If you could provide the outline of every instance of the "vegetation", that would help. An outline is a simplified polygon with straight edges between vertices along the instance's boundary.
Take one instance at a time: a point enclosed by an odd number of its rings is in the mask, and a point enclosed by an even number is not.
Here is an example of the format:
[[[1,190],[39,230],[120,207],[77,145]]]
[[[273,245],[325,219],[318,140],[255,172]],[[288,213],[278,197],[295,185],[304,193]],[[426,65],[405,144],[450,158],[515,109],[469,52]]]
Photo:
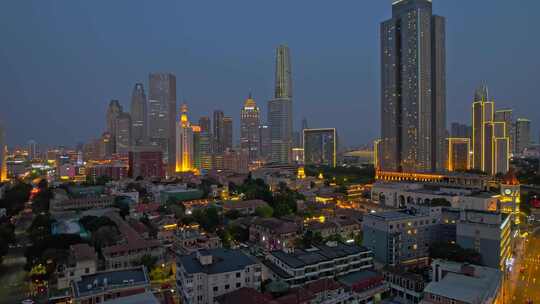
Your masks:
[[[196,209],[193,213],[193,217],[196,222],[205,230],[211,232],[215,232],[218,226],[220,226],[222,223],[217,207],[211,206],[205,209]]]
[[[314,245],[323,243],[324,240],[319,232],[313,232],[309,230],[307,231],[306,231],[302,237],[296,239],[295,246],[298,247],[305,248],[309,248],[313,246]]]
[[[10,217],[17,214],[23,210],[27,201],[28,201],[32,187],[31,185],[18,181],[14,186],[6,191],[4,198],[0,202],[0,208],[6,208],[7,216]]]
[[[255,209],[255,214],[260,217],[267,218],[273,217],[272,216],[274,212],[273,208],[269,206],[260,206]]]
[[[482,259],[479,253],[472,249],[465,249],[457,244],[453,244],[445,242],[436,242],[429,248],[430,258],[434,259],[438,258],[462,263],[465,262],[478,265],[482,265]]]
[[[154,269],[154,267],[155,267],[158,259],[150,255],[143,255],[140,260],[135,263],[138,267],[138,265],[143,265],[149,270]]]

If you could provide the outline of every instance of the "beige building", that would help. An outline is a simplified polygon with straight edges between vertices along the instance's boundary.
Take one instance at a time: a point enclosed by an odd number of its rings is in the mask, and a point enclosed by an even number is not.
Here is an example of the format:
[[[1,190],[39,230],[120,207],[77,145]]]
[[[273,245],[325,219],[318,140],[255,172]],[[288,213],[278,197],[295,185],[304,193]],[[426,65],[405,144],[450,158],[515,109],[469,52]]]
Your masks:
[[[57,269],[57,283],[58,289],[64,289],[69,287],[71,281],[79,281],[82,276],[93,274],[97,271],[97,263],[98,259],[97,254],[94,249],[87,244],[76,244],[70,246],[68,260],[66,264],[59,265]]]

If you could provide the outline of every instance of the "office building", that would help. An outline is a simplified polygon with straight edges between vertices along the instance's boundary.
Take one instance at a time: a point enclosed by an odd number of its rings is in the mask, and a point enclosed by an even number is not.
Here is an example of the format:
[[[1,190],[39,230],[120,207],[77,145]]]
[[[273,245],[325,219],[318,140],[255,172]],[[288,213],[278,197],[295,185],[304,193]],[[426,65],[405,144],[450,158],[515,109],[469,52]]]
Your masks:
[[[28,161],[29,160],[33,160],[39,157],[38,153],[39,154],[37,142],[34,140],[29,140],[27,144]]]
[[[437,259],[432,262],[433,279],[425,288],[422,303],[427,304],[440,304],[449,303],[472,304],[482,304],[503,303],[504,292],[501,292],[503,287],[503,272],[493,268],[469,264],[459,263]]]
[[[175,172],[188,172],[193,170],[193,157],[194,153],[193,136],[193,130],[188,119],[187,112],[187,105],[183,104],[181,108],[181,113],[179,121],[176,128],[176,167]]]
[[[106,115],[106,130],[110,135],[110,140],[107,142],[109,146],[107,150],[107,156],[110,156],[112,154],[117,153],[117,142],[116,144],[117,136],[117,119],[119,115],[124,111],[118,100],[111,100],[108,107]]]
[[[319,165],[335,167],[336,166],[337,150],[337,136],[335,128],[328,128],[324,129],[305,129],[303,135],[303,142],[304,164],[309,165]]]
[[[472,128],[470,125],[458,123],[459,122],[453,122],[451,125],[450,137],[455,138],[471,138],[472,136]]]
[[[195,169],[200,172],[201,168],[201,130],[200,126],[196,125],[191,125],[193,136],[193,169]]]
[[[224,151],[228,149],[232,149],[233,147],[233,119],[230,117],[224,117],[223,120],[223,145]]]
[[[446,160],[445,139],[446,116],[445,53],[445,18],[432,14],[432,4],[430,0],[404,0],[392,2],[392,18],[381,24],[381,140],[380,146],[381,152],[380,166],[383,171],[423,172],[442,171]]]
[[[271,161],[275,163],[287,164],[291,162],[291,154],[293,135],[292,90],[292,77],[290,53],[287,45],[280,45],[276,50],[276,60],[275,91],[274,98],[268,102],[268,122],[271,134]]]
[[[224,115],[223,111],[219,110],[215,110],[213,113],[213,149],[213,153],[219,154],[224,152],[224,128],[223,123]]]
[[[153,146],[144,147],[132,147],[131,151],[129,152],[128,159],[129,168],[128,175],[131,178],[136,178],[140,176],[144,178],[161,178],[165,177],[162,152],[159,147],[151,147]]]
[[[531,120],[523,118],[517,118],[515,125],[515,154],[522,154],[525,149],[529,147],[531,142],[530,132]]]
[[[500,203],[500,212],[512,215],[512,219],[516,225],[520,224],[520,206],[521,202],[520,185],[519,181],[517,178],[513,169],[511,169],[505,174],[503,182],[500,183],[500,195],[499,199]]]
[[[260,137],[259,135],[260,119],[261,112],[255,101],[250,93],[249,97],[245,101],[240,114],[241,125],[240,134],[240,148],[248,151],[249,155],[249,161],[256,161],[259,157]]]
[[[175,159],[176,153],[176,131],[176,77],[174,74],[166,73],[151,73],[149,76],[148,116],[148,134],[150,145],[162,147],[161,148],[167,161],[167,174],[172,175],[176,168],[176,163]]]
[[[115,145],[116,143],[116,153],[123,154],[127,154],[131,146],[131,141],[132,137],[131,132],[132,122],[130,114],[125,112],[121,112],[116,118],[115,124],[116,132]]]
[[[363,245],[372,251],[375,259],[379,262],[387,265],[394,266],[402,265],[405,266],[418,266],[427,265],[429,260],[429,245],[432,243],[438,223],[438,215],[425,212],[416,212],[413,210],[400,210],[396,211],[388,211],[373,213],[365,215],[362,223],[363,239]]]
[[[311,282],[326,278],[333,278],[373,268],[373,259],[371,251],[366,248],[354,245],[349,245],[337,242],[328,242],[327,244],[315,245],[308,249],[295,248],[290,250],[276,250],[268,253],[264,264],[274,276],[278,280],[284,281],[292,287],[298,287]]]
[[[7,164],[6,160],[7,156],[7,151],[6,138],[4,126],[0,121],[0,182],[8,180],[7,179]]]
[[[471,155],[470,138],[453,138],[448,138],[448,162],[447,167],[449,172],[458,171],[465,171],[471,169],[470,163]]]
[[[259,154],[262,160],[268,161],[270,159],[271,153],[272,142],[271,141],[271,134],[269,125],[261,125],[259,128]]]
[[[508,138],[509,144],[508,148],[510,154],[514,154],[515,137],[515,133],[514,126],[515,128],[513,117],[513,113],[512,109],[499,109],[495,110],[494,117],[494,122],[504,122],[504,133]]]
[[[506,120],[507,113],[499,113],[496,118],[494,101],[488,101],[488,90],[486,86],[482,86],[475,91],[475,98],[472,107],[473,111],[472,115],[473,125],[472,150],[472,168],[479,170],[491,175],[499,173],[506,173],[509,167],[510,149],[509,138],[507,132]]]
[[[132,144],[136,146],[142,146],[146,144],[148,127],[148,118],[147,99],[144,91],[144,87],[142,83],[136,83],[133,90],[131,100],[131,109],[132,131]]]
[[[203,249],[187,255],[179,255],[176,260],[177,266],[177,270],[176,277],[177,287],[182,303],[191,304],[211,304],[215,303],[215,298],[244,287],[260,289],[262,281],[262,267],[255,259],[238,250],[232,250],[221,248],[214,249]]]
[[[204,116],[199,119],[199,126],[201,130],[199,143],[200,155],[201,169],[208,170],[212,169],[212,135],[211,122],[209,117]]]

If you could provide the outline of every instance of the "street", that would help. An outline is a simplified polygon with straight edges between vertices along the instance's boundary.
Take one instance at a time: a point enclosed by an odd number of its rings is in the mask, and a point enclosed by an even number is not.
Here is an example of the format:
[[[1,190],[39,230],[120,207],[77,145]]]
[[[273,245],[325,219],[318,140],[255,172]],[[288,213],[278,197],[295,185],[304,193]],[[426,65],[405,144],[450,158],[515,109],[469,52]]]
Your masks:
[[[525,245],[525,251],[520,263],[517,266],[516,273],[517,279],[512,279],[508,284],[512,285],[513,294],[507,303],[527,303],[527,301],[532,300],[532,303],[540,303],[540,231],[530,236]]]

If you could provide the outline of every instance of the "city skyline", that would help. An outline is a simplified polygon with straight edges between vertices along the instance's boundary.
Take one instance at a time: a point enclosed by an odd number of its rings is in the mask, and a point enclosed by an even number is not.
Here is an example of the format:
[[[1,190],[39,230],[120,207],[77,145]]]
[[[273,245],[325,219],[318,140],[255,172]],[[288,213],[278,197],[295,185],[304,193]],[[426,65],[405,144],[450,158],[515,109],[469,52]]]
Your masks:
[[[10,43],[16,32],[5,29],[9,56],[0,61],[9,68],[1,74],[7,89],[1,94],[8,106],[1,118],[6,122],[8,144],[24,145],[31,138],[39,143],[73,145],[77,142],[89,140],[103,123],[101,113],[110,99],[118,99],[124,108],[128,108],[134,83],[143,82],[148,93],[147,74],[156,71],[170,71],[177,75],[178,96],[177,103],[186,102],[192,105],[192,118],[206,115],[218,107],[231,114],[235,122],[239,121],[238,105],[244,100],[246,90],[253,89],[254,98],[262,104],[273,96],[272,74],[267,72],[274,66],[270,57],[274,46],[285,41],[294,53],[295,113],[308,117],[314,127],[326,127],[325,119],[330,119],[348,145],[366,143],[378,136],[376,116],[378,112],[378,42],[377,23],[389,17],[388,4],[373,1],[366,4],[358,21],[348,25],[339,22],[323,33],[322,39],[328,39],[330,47],[317,44],[311,38],[302,38],[308,29],[296,29],[291,33],[277,31],[288,25],[294,13],[300,10],[296,3],[285,17],[285,23],[275,30],[265,29],[265,39],[257,38],[253,47],[248,49],[249,56],[244,56],[246,50],[225,49],[224,55],[218,54],[208,65],[199,60],[216,55],[217,49],[211,48],[199,58],[196,54],[207,43],[206,38],[185,46],[172,56],[171,50],[178,47],[178,41],[173,41],[174,47],[162,46],[146,53],[152,55],[164,52],[171,55],[149,60],[139,52],[120,61],[121,66],[111,61],[123,49],[113,50],[111,54],[102,51],[97,63],[87,69],[106,75],[107,84],[98,79],[88,83],[83,81],[90,76],[83,68],[75,78],[81,81],[75,85],[68,79],[64,90],[58,90],[59,83],[67,79],[54,73],[44,82],[41,75],[56,58],[48,50],[31,62],[24,63],[17,53],[24,54],[25,45]],[[442,1],[436,1],[433,5],[437,13],[453,21],[447,24],[448,54],[448,122],[457,121],[470,123],[468,116],[470,92],[483,81],[489,84],[502,106],[514,108],[516,117],[525,116],[535,78],[534,56],[525,56],[538,50],[537,41],[532,41],[524,51],[518,42],[528,36],[527,31],[513,33],[508,45],[496,45],[498,28],[504,25],[493,25],[489,28],[474,22],[473,13],[484,18],[495,18],[504,13],[502,3],[480,1],[470,4],[467,11],[459,10]],[[530,28],[526,17],[531,10],[516,7],[511,16],[514,23],[505,23],[504,34],[520,28]],[[50,17],[47,9],[40,16],[33,8],[40,8],[40,3],[12,5],[14,14],[28,7],[37,22],[46,22]],[[70,7],[80,17],[80,25],[75,22],[74,27],[84,31],[100,28],[75,5]],[[483,45],[498,50],[487,56],[464,42],[481,36]],[[344,34],[355,33],[359,38],[347,43],[344,38],[330,37],[328,32],[342,30]],[[333,56],[332,63],[314,61],[314,56],[321,56],[322,52],[331,56],[337,52],[343,56]],[[339,106],[335,115],[327,116],[325,112],[328,100]],[[31,104],[34,111],[30,111],[29,120],[24,126],[16,117],[29,109]],[[79,67],[68,56],[62,66],[70,72]],[[510,63],[525,72],[492,73],[503,68],[509,68]],[[223,72],[232,69],[240,72],[241,76],[225,79]],[[35,27],[29,26],[21,28],[28,36],[37,35]],[[33,91],[40,92],[43,105],[32,104],[36,98]],[[364,113],[369,117],[357,125],[354,118]],[[44,27],[42,35],[47,36],[54,32],[55,27]],[[43,121],[48,125],[42,132],[32,132]],[[342,13],[352,8],[344,5],[335,9]],[[237,140],[240,126],[235,123],[234,133]],[[63,138],[54,138],[51,134],[65,132]],[[535,125],[531,127],[532,138],[537,139]],[[533,64],[523,62],[521,58],[533,58]],[[123,28],[113,27],[111,32],[118,34]],[[101,7],[97,4],[86,8],[92,11]],[[83,119],[78,119],[80,110],[87,113]],[[57,45],[59,55],[68,51]],[[25,82],[19,82],[22,72],[27,76]],[[64,40],[76,39],[66,32]],[[209,76],[208,82],[202,81],[202,73]],[[11,88],[26,89],[23,95]],[[520,83],[521,87],[511,87],[508,83]],[[466,66],[474,68],[475,73],[468,73]],[[493,66],[493,56],[498,56],[497,65]],[[153,39],[164,40],[163,33]],[[316,13],[323,8],[315,3]],[[340,74],[332,73],[333,69],[340,69]],[[29,93],[26,86],[36,88]],[[293,123],[298,128],[299,122],[297,118]],[[537,117],[531,116],[532,122],[538,121]],[[195,68],[200,68],[200,72],[193,74]],[[105,40],[116,37],[105,35]],[[115,72],[109,73],[108,68],[114,68]],[[212,90],[201,90],[202,85]],[[310,26],[316,23],[308,18]],[[11,79],[6,72],[14,73]],[[226,57],[234,59],[227,63]],[[69,18],[60,13],[60,18]],[[202,30],[207,35],[208,27]],[[263,107],[263,118],[267,109]],[[195,4],[193,10],[199,9]],[[234,23],[235,28],[241,25]]]

